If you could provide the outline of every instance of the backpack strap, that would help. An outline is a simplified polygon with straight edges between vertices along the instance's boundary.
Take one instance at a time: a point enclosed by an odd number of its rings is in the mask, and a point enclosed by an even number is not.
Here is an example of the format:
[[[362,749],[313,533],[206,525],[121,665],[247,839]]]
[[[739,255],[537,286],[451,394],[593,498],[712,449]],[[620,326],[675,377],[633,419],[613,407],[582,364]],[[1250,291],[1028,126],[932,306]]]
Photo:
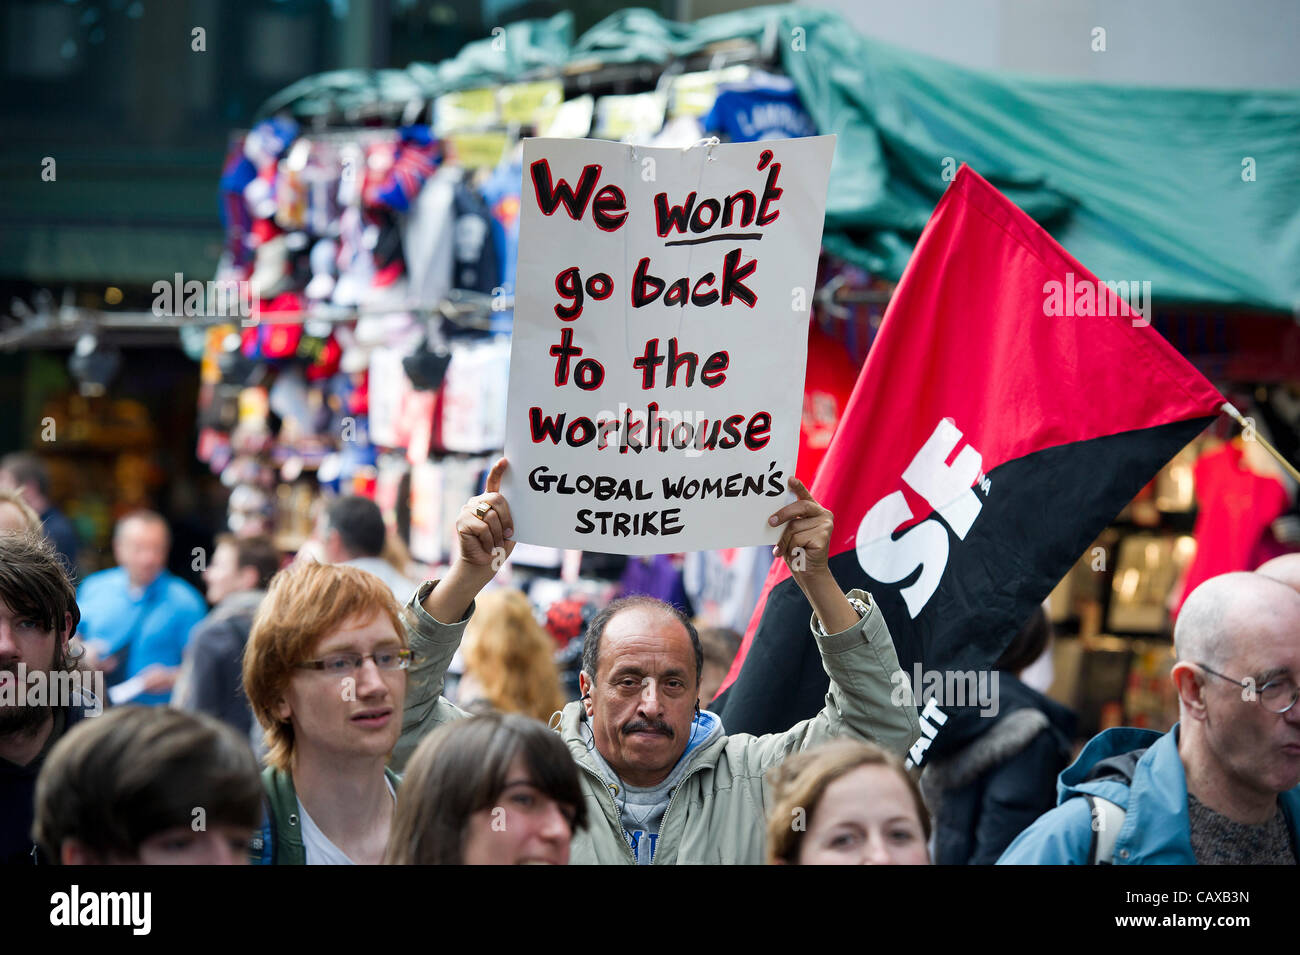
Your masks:
[[[1092,834],[1088,861],[1089,865],[1112,865],[1119,832],[1123,825],[1126,815],[1126,810],[1110,800],[1089,794],[1083,794],[1089,805]]]

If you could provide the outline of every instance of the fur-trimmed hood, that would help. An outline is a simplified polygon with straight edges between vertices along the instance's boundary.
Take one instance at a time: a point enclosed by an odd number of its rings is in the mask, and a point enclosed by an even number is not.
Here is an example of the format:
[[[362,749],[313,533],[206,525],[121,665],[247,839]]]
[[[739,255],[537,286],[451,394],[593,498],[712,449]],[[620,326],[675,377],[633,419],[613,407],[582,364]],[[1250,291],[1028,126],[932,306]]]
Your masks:
[[[1049,732],[1055,736],[1064,754],[1068,754],[1069,743],[1074,731],[1075,717],[1073,712],[1029,687],[1008,673],[1002,673],[1000,681],[1001,701],[999,716],[992,719],[981,717],[977,710],[962,710],[955,713],[936,740],[937,753],[933,753],[921,778],[921,786],[926,802],[934,815],[938,816],[944,793],[965,787],[990,770],[1007,762],[1026,749],[1040,733]]]

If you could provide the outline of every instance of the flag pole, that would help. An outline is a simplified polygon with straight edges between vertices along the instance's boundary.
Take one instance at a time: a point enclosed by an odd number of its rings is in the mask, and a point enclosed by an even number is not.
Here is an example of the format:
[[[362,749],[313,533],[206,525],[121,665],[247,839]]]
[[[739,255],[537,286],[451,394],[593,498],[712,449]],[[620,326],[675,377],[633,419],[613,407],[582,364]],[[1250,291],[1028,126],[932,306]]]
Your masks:
[[[1279,462],[1292,479],[1300,483],[1300,471],[1290,462],[1272,445],[1258,433],[1253,424],[1243,417],[1236,407],[1229,402],[1224,402],[1220,409],[1232,418],[1252,435],[1251,439],[1257,442]]]

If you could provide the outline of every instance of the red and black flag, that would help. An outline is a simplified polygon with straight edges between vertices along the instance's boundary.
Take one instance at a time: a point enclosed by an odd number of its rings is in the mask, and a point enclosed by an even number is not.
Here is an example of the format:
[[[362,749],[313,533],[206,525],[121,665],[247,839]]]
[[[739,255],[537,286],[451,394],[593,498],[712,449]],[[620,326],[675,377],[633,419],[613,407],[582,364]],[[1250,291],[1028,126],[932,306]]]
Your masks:
[[[1149,282],[1102,283],[983,178],[963,166],[937,206],[897,288],[811,492],[836,518],[829,565],[842,587],[868,590],[884,614],[909,681],[918,663],[926,671],[977,670],[991,666],[1026,619],[1100,532],[1169,459],[1212,421],[1224,398],[1149,325]],[[828,681],[807,628],[810,608],[782,561],[775,561],[720,700],[728,732],[782,732],[821,709]],[[910,754],[919,764],[929,741],[924,736]]]

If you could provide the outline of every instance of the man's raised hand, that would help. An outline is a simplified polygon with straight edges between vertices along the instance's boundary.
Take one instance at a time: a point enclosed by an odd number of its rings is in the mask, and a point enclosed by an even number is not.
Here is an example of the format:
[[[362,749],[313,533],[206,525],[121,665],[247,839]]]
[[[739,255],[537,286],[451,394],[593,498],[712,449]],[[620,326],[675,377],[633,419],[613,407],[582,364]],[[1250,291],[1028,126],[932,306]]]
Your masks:
[[[768,519],[771,526],[786,525],[781,537],[773,550],[773,555],[783,557],[793,575],[804,576],[828,571],[829,548],[833,529],[833,514],[814,500],[810,492],[798,478],[790,477],[787,485],[798,499],[784,506]]]
[[[782,507],[768,520],[772,526],[786,525],[773,554],[784,557],[796,583],[808,599],[817,618],[828,633],[839,633],[856,625],[860,619],[858,612],[838,586],[828,566],[830,544],[833,530],[833,514],[814,500],[810,492],[797,478],[791,477],[787,485],[798,499]]]
[[[496,461],[488,475],[485,492],[472,498],[463,506],[456,522],[456,526],[462,559],[471,564],[491,569],[495,573],[510,555],[516,545],[512,539],[514,532],[513,522],[507,501],[500,491],[501,479],[508,465],[507,459],[503,457]]]

